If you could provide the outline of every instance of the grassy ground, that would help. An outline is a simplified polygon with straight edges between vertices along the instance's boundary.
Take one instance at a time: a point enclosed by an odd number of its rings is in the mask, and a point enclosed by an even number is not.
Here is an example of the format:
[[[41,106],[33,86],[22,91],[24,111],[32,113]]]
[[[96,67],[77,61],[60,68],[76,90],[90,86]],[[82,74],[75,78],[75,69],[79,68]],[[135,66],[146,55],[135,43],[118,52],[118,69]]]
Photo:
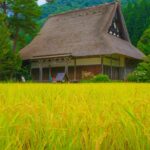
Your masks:
[[[112,150],[150,150],[150,84],[131,84],[112,83],[108,84],[64,84],[60,85],[42,84],[0,84],[0,149],[3,150],[67,150]]]

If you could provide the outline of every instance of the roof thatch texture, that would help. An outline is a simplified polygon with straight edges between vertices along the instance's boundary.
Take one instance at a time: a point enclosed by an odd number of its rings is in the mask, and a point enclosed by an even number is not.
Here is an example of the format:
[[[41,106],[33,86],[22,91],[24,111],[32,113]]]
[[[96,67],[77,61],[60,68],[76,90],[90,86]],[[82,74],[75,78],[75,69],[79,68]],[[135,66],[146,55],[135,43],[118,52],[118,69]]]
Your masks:
[[[120,5],[117,3],[108,3],[110,4],[99,5],[101,6],[92,7],[80,10],[73,11],[62,14],[56,15],[49,18],[43,27],[40,32],[29,45],[22,49],[20,53],[22,58],[25,60],[30,59],[34,59],[37,57],[45,57],[57,55],[71,54],[71,56],[77,57],[94,56],[98,55],[115,54],[120,54],[134,58],[141,59],[144,55],[137,49],[131,44],[129,39],[125,24],[123,22],[124,31],[128,40],[124,40],[109,34],[108,35],[108,30],[111,25],[117,9],[120,11],[121,17],[122,15],[120,9]],[[122,21],[124,21],[123,18],[122,16]]]

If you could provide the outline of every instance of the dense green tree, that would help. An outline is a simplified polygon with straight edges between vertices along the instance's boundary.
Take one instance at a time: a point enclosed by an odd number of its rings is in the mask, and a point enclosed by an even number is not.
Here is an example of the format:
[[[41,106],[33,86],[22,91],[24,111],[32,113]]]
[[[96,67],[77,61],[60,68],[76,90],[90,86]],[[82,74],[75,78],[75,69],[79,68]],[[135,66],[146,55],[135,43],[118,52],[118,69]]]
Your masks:
[[[17,72],[19,71],[21,66],[21,62],[20,58],[17,53],[15,53],[11,50],[12,44],[10,40],[10,34],[8,29],[5,23],[6,21],[6,19],[4,15],[0,14],[0,80],[9,80],[14,78],[16,73]]]
[[[9,36],[10,36],[8,29],[5,24],[5,15],[0,14],[0,47],[1,53],[3,51],[4,52],[8,50],[9,48],[10,50],[11,45],[10,47],[11,43],[10,45],[10,40]]]
[[[140,39],[138,43],[138,48],[142,51],[147,55],[150,55],[150,28],[148,28],[144,33]]]
[[[12,49],[15,51],[20,48],[24,46],[26,43],[26,39],[30,34],[30,37],[34,36],[37,32],[38,27],[36,19],[40,16],[40,8],[37,4],[37,0],[1,0],[0,5],[0,12],[6,14],[7,17],[6,22],[7,20],[7,25],[9,29],[12,42]]]
[[[127,5],[123,10],[126,22],[131,39],[132,43],[136,46],[144,31],[149,27],[150,23],[150,1],[148,0],[128,0],[128,4]]]
[[[21,69],[21,60],[20,58],[17,50],[21,49],[24,46],[30,41],[35,34],[37,34],[38,29],[38,25],[37,20],[39,18],[40,14],[40,8],[37,4],[37,0],[0,0],[0,80],[7,80],[14,79],[19,73],[24,72],[26,72]]]

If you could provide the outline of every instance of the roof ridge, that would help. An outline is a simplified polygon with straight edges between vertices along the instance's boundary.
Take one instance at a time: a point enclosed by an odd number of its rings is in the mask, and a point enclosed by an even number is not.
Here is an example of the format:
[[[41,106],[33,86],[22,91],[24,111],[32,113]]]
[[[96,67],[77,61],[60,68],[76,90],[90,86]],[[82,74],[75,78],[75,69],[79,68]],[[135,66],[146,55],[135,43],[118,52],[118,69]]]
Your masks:
[[[119,3],[117,2],[109,2],[111,3],[106,3],[98,5],[96,5],[92,6],[79,9],[76,9],[64,12],[58,14],[50,15],[49,14],[48,19],[54,17],[68,14],[81,11],[86,11],[86,10],[98,8],[103,6],[114,5]]]

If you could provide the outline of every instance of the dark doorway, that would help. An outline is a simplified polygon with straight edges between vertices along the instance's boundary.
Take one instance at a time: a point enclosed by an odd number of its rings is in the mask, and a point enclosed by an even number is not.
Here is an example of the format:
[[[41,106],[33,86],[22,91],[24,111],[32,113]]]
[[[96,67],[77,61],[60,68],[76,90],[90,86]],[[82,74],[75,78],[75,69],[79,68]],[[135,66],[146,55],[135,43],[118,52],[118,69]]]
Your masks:
[[[42,80],[45,81],[49,81],[49,80],[50,76],[49,78],[50,70],[49,68],[43,68],[43,75]]]
[[[39,81],[39,68],[36,68],[31,70],[32,80],[35,81]]]

